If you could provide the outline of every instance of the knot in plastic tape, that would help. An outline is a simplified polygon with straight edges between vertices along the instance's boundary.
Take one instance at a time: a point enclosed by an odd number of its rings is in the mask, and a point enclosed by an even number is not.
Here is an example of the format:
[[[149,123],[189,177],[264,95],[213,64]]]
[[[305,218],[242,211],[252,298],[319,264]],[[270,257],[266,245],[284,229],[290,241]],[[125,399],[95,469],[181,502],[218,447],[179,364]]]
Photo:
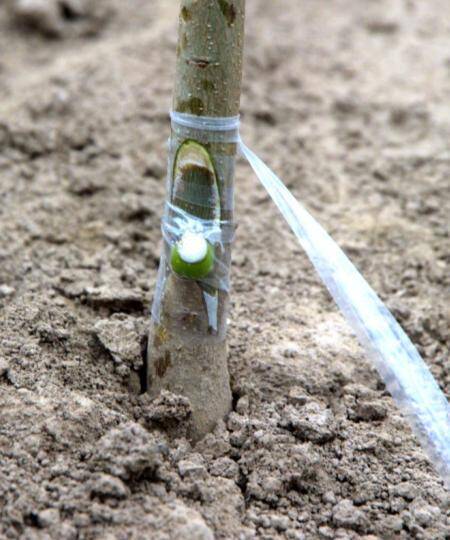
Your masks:
[[[240,116],[224,117],[206,117],[171,111],[170,115],[172,128],[174,132],[189,138],[204,140],[211,142],[234,143],[238,143],[240,139],[239,136]]]
[[[222,246],[233,242],[235,231],[235,227],[231,221],[203,219],[193,215],[167,201],[162,222],[162,228],[163,236],[167,243],[171,246],[175,245],[186,232],[190,232],[202,235],[210,244],[215,245],[219,244]]]

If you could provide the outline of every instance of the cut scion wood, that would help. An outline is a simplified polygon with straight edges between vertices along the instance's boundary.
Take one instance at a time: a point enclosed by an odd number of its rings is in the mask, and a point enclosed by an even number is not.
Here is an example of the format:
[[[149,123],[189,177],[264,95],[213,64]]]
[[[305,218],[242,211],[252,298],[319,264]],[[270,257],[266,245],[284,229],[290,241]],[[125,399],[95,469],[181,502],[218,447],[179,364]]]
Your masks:
[[[211,156],[205,147],[195,140],[187,140],[179,148],[176,154],[173,170],[173,181],[171,199],[172,204],[196,218],[220,222],[221,208],[217,177]],[[206,240],[202,234],[187,230],[179,241],[171,250],[171,267],[180,276],[191,279],[201,279],[206,277],[214,267],[214,248]]]
[[[172,204],[199,218],[220,221],[221,210],[220,201],[220,195],[216,172],[209,152],[202,144],[193,140],[186,140],[179,148],[175,156],[171,197]]]

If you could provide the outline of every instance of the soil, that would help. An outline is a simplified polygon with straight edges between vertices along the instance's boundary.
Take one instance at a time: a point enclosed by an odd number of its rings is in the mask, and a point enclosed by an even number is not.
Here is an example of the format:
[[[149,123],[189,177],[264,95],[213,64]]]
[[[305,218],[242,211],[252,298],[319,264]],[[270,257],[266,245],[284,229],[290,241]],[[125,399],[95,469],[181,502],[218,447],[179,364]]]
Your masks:
[[[69,6],[54,12],[55,2],[40,0],[41,10],[50,10],[47,18],[33,14],[31,30],[26,12],[11,11],[0,1],[0,528],[0,538],[37,540],[188,539],[450,539],[449,496],[372,367],[274,207],[245,164],[238,169],[236,199],[239,227],[234,251],[232,307],[229,326],[229,358],[235,407],[228,420],[194,447],[184,438],[190,403],[178,395],[164,394],[154,401],[139,392],[139,374],[161,246],[160,220],[165,192],[166,143],[176,49],[177,3],[163,0],[108,3],[115,9],[104,18],[86,1],[81,14]],[[449,344],[449,251],[450,23],[447,1],[286,0],[282,3],[249,0],[242,112],[244,139],[267,160],[351,257],[410,334],[446,394],[450,393]],[[49,39],[49,21],[59,29]]]

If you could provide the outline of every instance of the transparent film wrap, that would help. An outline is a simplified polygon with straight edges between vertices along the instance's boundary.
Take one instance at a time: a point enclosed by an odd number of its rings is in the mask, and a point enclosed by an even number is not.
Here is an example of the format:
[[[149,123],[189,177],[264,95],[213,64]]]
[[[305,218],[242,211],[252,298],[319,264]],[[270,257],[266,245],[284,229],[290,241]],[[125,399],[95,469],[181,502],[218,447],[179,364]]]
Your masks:
[[[230,283],[231,246],[235,229],[233,218],[234,199],[233,184],[236,148],[239,137],[239,117],[221,118],[206,118],[172,112],[172,129],[169,144],[169,156],[167,180],[167,196],[162,223],[164,247],[159,269],[151,317],[159,324],[164,317],[170,303],[170,317],[164,320],[165,327],[176,324],[178,331],[185,329],[189,332],[198,331],[199,336],[205,334],[224,338],[226,329],[226,316]],[[213,249],[214,261],[211,271],[201,278],[186,278],[177,274],[171,266],[171,253],[187,232],[201,235]],[[177,152],[188,141],[203,149],[210,159],[217,182],[216,195],[208,185],[191,183],[183,185],[177,176],[176,168]],[[172,298],[174,289],[183,298],[198,299],[202,301],[181,301],[174,305]],[[203,324],[206,315],[207,325]]]

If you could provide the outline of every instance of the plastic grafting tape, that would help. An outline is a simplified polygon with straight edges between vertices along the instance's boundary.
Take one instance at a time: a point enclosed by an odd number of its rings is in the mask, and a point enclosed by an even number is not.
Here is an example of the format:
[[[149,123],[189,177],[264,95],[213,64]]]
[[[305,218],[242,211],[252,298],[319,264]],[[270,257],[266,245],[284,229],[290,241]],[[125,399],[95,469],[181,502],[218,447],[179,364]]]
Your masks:
[[[170,115],[173,127],[180,126],[192,129],[207,131],[227,132],[232,131],[238,131],[240,124],[240,116],[224,117],[207,117],[188,114],[175,111],[171,111]]]
[[[166,202],[165,212],[162,221],[162,230],[165,241],[166,240],[170,246],[179,241],[183,234],[187,232],[202,234],[209,243],[224,245],[232,243],[235,235],[235,226],[231,221],[221,220],[211,220],[199,218],[168,202]]]
[[[201,140],[205,142],[228,143],[239,143],[239,132],[240,116],[226,117],[210,117],[198,116],[171,111],[171,122],[173,133],[184,138],[191,138]]]
[[[163,237],[170,251],[172,267],[174,262],[176,267],[174,269],[179,275],[200,281],[225,291],[229,291],[229,269],[221,260],[214,255],[214,249],[222,248],[233,241],[235,228],[231,221],[222,221],[203,219],[193,215],[172,204],[167,202],[165,211],[162,221],[162,229]],[[197,252],[205,251],[202,261],[189,261],[190,257],[197,258]]]

